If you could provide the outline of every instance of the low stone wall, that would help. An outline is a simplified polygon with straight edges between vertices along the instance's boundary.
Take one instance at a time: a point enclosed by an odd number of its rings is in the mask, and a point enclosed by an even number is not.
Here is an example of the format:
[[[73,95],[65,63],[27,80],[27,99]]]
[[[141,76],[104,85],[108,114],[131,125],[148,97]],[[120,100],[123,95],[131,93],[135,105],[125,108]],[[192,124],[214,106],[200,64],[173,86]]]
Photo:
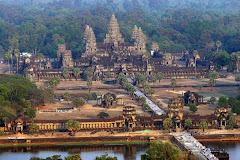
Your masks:
[[[220,135],[194,135],[194,136],[197,140],[201,142],[202,141],[240,141],[240,134],[224,134]]]

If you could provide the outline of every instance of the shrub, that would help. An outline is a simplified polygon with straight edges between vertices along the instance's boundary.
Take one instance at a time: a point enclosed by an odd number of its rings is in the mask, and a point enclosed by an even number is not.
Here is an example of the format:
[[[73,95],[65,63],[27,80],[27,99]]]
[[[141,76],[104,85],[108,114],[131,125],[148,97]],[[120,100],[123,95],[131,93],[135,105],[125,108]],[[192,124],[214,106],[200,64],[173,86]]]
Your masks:
[[[235,81],[240,81],[240,75],[235,75]]]
[[[196,104],[188,104],[189,108],[190,106],[190,111],[194,112],[194,113],[198,110]]]

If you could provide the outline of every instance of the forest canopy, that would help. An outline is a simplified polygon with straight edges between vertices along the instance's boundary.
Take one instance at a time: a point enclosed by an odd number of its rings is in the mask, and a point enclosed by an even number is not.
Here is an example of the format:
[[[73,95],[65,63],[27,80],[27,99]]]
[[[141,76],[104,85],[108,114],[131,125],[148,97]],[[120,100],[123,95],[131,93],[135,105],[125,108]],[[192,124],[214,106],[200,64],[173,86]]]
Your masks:
[[[83,33],[86,24],[89,24],[94,30],[98,42],[103,41],[108,29],[108,22],[112,13],[115,13],[120,25],[121,33],[127,42],[131,42],[131,36],[134,25],[140,26],[148,38],[147,47],[149,51],[152,41],[158,42],[161,50],[173,53],[197,50],[202,57],[210,57],[218,49],[215,42],[220,41],[222,45],[218,48],[224,53],[230,54],[239,51],[240,35],[240,16],[237,10],[238,2],[234,1],[221,1],[217,0],[200,2],[191,1],[178,1],[150,0],[146,1],[140,0],[121,0],[115,1],[111,0],[101,1],[93,1],[95,2],[83,0],[60,0],[56,1],[46,0],[41,2],[34,0],[21,0],[14,4],[9,1],[5,3],[1,0],[0,5],[0,56],[3,57],[10,47],[17,48],[22,52],[28,52],[36,54],[42,53],[51,57],[56,57],[58,44],[66,43],[68,48],[72,51],[74,57],[79,56],[84,48]],[[199,9],[199,6],[204,9]]]

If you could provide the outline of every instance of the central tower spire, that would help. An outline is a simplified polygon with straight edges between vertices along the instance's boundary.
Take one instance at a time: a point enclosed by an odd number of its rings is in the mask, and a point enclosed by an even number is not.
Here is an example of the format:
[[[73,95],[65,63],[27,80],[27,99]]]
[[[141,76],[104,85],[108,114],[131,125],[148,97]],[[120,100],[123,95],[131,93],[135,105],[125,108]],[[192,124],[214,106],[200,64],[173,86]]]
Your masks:
[[[121,34],[120,31],[118,22],[114,14],[112,14],[108,28],[108,34],[106,36],[106,40],[105,38],[104,43],[124,43],[124,39],[123,39]]]

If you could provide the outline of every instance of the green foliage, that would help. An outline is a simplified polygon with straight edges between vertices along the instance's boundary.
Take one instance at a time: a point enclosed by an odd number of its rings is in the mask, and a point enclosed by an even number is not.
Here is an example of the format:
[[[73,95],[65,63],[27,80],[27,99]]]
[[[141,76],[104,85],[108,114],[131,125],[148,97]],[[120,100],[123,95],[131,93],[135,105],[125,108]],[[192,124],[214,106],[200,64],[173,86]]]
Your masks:
[[[69,74],[69,70],[68,69],[64,69],[63,71],[63,75],[65,79],[69,77],[70,75]]]
[[[80,129],[80,122],[73,120],[69,120],[66,125],[67,125],[67,129],[71,132],[75,132]]]
[[[101,112],[96,116],[99,118],[105,118],[109,117],[109,114],[105,112]]]
[[[128,81],[125,75],[123,75],[125,74],[121,72],[121,74],[120,72],[117,78],[117,82],[122,85],[123,85],[128,82]]]
[[[108,156],[107,152],[106,154],[102,155],[99,157],[98,156],[94,159],[97,160],[118,160],[117,157],[112,157]]]
[[[79,68],[74,68],[73,73],[77,81],[77,79],[78,79],[81,72]]]
[[[86,102],[85,101],[83,98],[76,98],[78,97],[74,98],[73,102],[72,102],[75,107],[79,107],[85,105]]]
[[[174,88],[177,84],[177,82],[175,78],[171,78],[170,83],[170,84],[173,88],[174,91]]]
[[[45,159],[37,157],[31,157],[31,159],[29,160],[63,160],[61,157],[61,155],[54,155],[50,157],[48,157]],[[68,156],[63,159],[65,160],[82,160],[80,154],[75,155],[69,156]]]
[[[181,150],[179,149],[171,143],[169,142],[162,142],[160,143],[154,142],[152,143],[151,143],[150,147],[146,152],[146,154],[142,155],[141,154],[141,159],[144,160],[183,160],[183,156]]]
[[[69,92],[64,92],[63,97],[69,104],[68,100],[69,101],[71,97],[71,96]]]
[[[197,86],[200,91],[203,87],[203,85],[202,84],[198,84]]]
[[[228,99],[228,103],[231,107],[238,101],[236,97],[229,97]]]
[[[225,107],[228,106],[228,101],[226,97],[225,96],[221,96],[223,97],[220,97],[218,101],[218,105],[221,107]]]
[[[238,100],[234,102],[231,107],[232,107],[232,112],[238,114],[240,114],[240,101]]]
[[[173,123],[171,119],[170,118],[166,118],[163,122],[163,126],[165,129],[169,129],[170,131],[170,129],[173,125]]]
[[[39,131],[39,126],[35,123],[33,123],[29,126],[29,130],[31,134],[38,133]]]
[[[215,63],[220,67],[222,67],[228,65],[228,64],[230,60],[230,56],[226,51],[220,50],[215,52],[214,52],[209,55],[209,60],[213,61]]]
[[[56,89],[59,84],[60,84],[61,80],[59,77],[53,77],[49,78],[46,82],[45,80],[45,85],[46,85],[52,88],[52,89]]]
[[[20,76],[16,76],[0,75],[0,123],[2,124],[4,121],[4,119],[8,119],[13,117],[13,115],[16,115],[16,112],[22,113],[26,115],[26,116],[30,118],[34,118],[35,116],[35,111],[34,107],[41,105],[44,103],[43,93],[34,84],[24,77]]]
[[[213,104],[217,101],[215,97],[211,97],[209,101],[209,102]]]
[[[92,80],[88,79],[87,82],[87,86],[90,94],[91,91],[92,85]]]
[[[235,81],[240,81],[240,75],[235,75]]]
[[[124,88],[129,94],[133,96],[134,92],[136,92],[136,88],[130,83],[129,84],[128,82],[124,84]]]
[[[160,72],[158,73],[157,73],[156,77],[160,84],[160,81],[164,78],[164,74]]]
[[[184,125],[185,128],[190,129],[192,126],[192,120],[189,118],[185,120]]]
[[[200,124],[200,129],[204,130],[203,131],[204,133],[205,129],[208,129],[208,125],[206,121],[201,121]]]
[[[140,73],[136,73],[135,76],[136,83],[137,85],[142,84],[143,86],[146,81],[146,77]]]
[[[35,118],[36,116],[36,109],[30,108],[24,108],[25,112],[24,110],[24,113],[28,118]]]
[[[237,120],[235,116],[230,116],[228,122],[228,123],[231,127],[233,130],[234,125],[238,124],[237,123]]]
[[[188,104],[189,108],[190,106],[190,112],[191,110],[194,114],[198,109],[196,105],[197,104]]]
[[[219,73],[218,72],[214,70],[215,71],[211,71],[208,76],[209,79],[214,79],[214,80],[219,78]]]
[[[88,67],[84,72],[84,76],[86,80],[92,80],[93,78],[93,71],[92,67]]]
[[[142,105],[144,105],[146,102],[146,98],[144,97],[140,97],[139,99],[139,103]]]
[[[145,111],[150,109],[150,106],[148,104],[144,104],[143,107],[144,112]]]

